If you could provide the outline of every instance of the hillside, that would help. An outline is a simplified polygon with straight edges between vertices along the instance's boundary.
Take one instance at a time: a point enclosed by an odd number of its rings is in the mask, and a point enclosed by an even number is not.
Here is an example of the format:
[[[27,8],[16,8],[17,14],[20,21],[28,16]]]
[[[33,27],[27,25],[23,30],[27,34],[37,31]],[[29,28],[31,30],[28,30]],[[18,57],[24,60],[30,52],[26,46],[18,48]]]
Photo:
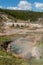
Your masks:
[[[43,18],[43,12],[39,12],[29,11],[17,10],[12,10],[0,9],[0,12],[5,13],[12,16],[13,17],[17,19],[26,20],[30,19],[30,21],[35,21],[39,18]],[[9,17],[10,19],[10,16]]]
[[[0,9],[0,65],[43,65],[43,12],[38,12],[28,11],[18,10],[14,10]]]
[[[18,22],[22,23],[21,22],[25,23],[27,20],[28,24],[29,22],[31,23],[34,22],[32,23],[37,23],[41,24],[39,23],[43,24],[43,12],[39,12],[29,11],[17,10],[10,10],[4,9],[0,9],[0,24],[1,22],[0,27],[0,32],[3,32],[4,28],[4,22],[16,22],[14,23]],[[19,27],[18,24],[17,27]],[[23,27],[23,26],[22,25],[22,27]]]

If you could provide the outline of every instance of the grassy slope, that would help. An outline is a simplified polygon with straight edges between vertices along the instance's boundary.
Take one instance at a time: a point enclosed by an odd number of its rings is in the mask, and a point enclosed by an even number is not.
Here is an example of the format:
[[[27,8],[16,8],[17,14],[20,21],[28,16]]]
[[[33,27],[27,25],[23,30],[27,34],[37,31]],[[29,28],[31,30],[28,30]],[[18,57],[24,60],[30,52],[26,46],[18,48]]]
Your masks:
[[[28,65],[28,64],[25,60],[21,59],[19,59],[13,56],[9,53],[2,51],[0,51],[0,65]],[[2,57],[1,58],[1,56],[2,56]]]
[[[19,59],[14,56],[13,56],[9,53],[2,51],[0,51],[0,65],[43,65],[43,59],[37,60],[33,59],[31,60],[27,60]],[[1,58],[1,56],[2,56],[2,57]]]

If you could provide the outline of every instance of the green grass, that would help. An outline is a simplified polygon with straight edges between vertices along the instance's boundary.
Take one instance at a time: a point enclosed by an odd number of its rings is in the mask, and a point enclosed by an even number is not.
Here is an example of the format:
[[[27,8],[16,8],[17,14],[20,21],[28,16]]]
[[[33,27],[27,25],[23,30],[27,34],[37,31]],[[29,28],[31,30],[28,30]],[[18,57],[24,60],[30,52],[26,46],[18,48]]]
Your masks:
[[[22,60],[16,59],[18,58],[14,59],[16,58],[12,59],[14,58],[10,59],[4,58],[0,58],[0,65],[28,65],[28,63]]]
[[[8,52],[2,51],[0,49],[0,56],[11,56],[13,54],[10,53],[6,53]]]
[[[10,53],[8,53],[4,51],[0,51],[0,56],[2,56],[4,57],[0,57],[0,65],[43,65],[43,58],[38,60],[34,59],[28,60],[23,59],[19,59],[14,56]],[[7,58],[8,57],[10,58]]]
[[[0,56],[4,56],[2,57],[0,57],[0,65],[28,65],[27,61],[22,59],[19,59],[14,56],[13,56],[9,53],[8,53],[1,51],[0,52]],[[8,57],[10,58],[7,58]]]
[[[0,45],[7,41],[10,41],[11,40],[10,36],[0,36]]]
[[[7,37],[0,37],[0,42],[3,42],[9,40],[9,38]]]

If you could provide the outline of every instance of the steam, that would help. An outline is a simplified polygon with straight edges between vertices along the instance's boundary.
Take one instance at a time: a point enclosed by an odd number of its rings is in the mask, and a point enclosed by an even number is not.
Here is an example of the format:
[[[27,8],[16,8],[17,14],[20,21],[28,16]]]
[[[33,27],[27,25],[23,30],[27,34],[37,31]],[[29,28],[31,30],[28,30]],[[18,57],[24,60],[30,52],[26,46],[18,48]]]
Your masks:
[[[10,44],[10,51],[18,55],[22,55],[24,58],[28,59],[32,57],[36,57],[34,58],[39,59],[40,55],[41,57],[40,49],[37,47],[35,46],[34,48],[34,44],[36,44],[36,42],[33,42],[32,39],[27,36],[27,37],[24,38],[24,37],[19,38],[15,40],[15,41]]]

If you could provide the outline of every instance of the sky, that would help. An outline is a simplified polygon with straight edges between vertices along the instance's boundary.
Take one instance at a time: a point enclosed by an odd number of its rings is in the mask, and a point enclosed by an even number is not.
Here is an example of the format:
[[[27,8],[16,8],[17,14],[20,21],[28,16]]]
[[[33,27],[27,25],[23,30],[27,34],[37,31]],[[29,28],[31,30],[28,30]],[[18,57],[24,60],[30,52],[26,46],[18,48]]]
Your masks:
[[[0,8],[8,9],[15,10],[27,10],[38,11],[42,11],[43,13],[43,0],[0,0]]]

